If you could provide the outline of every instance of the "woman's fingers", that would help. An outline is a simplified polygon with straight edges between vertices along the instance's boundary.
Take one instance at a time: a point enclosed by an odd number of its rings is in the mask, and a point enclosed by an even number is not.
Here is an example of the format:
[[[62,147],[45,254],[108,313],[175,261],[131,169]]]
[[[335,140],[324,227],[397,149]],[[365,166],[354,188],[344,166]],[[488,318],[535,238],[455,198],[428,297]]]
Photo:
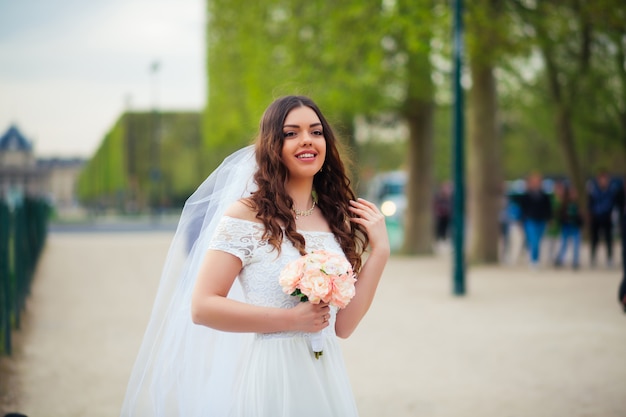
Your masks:
[[[363,205],[373,210],[374,211],[378,211],[378,210],[377,206],[373,203],[369,201],[362,198],[357,198],[356,203],[359,204]]]
[[[350,208],[356,211],[358,211],[376,213],[378,212],[376,205],[364,199],[360,198],[359,198],[355,201],[356,200],[351,200],[350,202],[351,206]]]
[[[310,332],[316,332],[328,326],[330,319],[330,309],[328,304],[326,303],[313,304],[309,302],[299,303],[295,308],[299,311],[297,320],[301,331]]]
[[[362,225],[366,229],[372,248],[379,247],[384,249],[389,246],[384,215],[380,212],[376,205],[364,199],[359,198],[357,201],[350,200],[350,210],[358,217],[352,217],[350,220],[355,223]]]
[[[323,327],[326,327],[330,318],[330,309],[328,304],[324,303],[320,303],[319,305],[318,303],[319,309],[319,316],[321,319],[321,323]]]
[[[329,324],[330,315],[329,310],[327,305],[325,309],[320,309],[320,314],[317,315],[316,322],[315,324],[321,328],[319,329],[322,329],[328,326]]]
[[[375,220],[385,218],[382,214],[374,204],[366,200],[362,199],[358,199],[357,201],[350,200],[351,207],[349,207],[352,212],[358,215],[361,219],[368,220]]]
[[[351,218],[351,220],[361,224],[365,225],[365,222],[375,222],[384,220],[384,216],[373,203],[363,199],[359,199],[356,201],[350,200],[350,210],[354,213],[360,217]]]

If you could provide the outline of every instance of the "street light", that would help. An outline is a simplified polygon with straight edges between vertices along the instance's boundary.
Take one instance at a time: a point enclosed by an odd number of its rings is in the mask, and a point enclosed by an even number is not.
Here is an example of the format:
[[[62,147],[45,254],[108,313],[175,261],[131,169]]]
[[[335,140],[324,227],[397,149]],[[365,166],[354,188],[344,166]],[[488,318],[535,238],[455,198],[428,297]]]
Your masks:
[[[152,135],[151,152],[151,160],[150,179],[152,187],[151,206],[152,214],[155,214],[160,204],[160,183],[161,179],[160,160],[160,132],[158,108],[158,72],[160,68],[160,62],[157,59],[150,64],[150,71],[152,78],[152,104],[151,131]]]

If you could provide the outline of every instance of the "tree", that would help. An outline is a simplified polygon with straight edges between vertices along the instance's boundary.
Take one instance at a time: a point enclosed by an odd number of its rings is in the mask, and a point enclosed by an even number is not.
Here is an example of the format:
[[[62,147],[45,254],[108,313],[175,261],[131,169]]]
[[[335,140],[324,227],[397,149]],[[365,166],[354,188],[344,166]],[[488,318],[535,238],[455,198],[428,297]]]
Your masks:
[[[358,114],[372,114],[382,107],[384,101],[379,91],[379,79],[381,55],[379,23],[380,19],[380,3],[372,0],[362,1],[353,0],[338,3],[323,1],[278,0],[256,3],[237,1],[209,0],[208,51],[208,102],[204,126],[208,146],[215,151],[209,166],[214,167],[226,154],[252,138],[262,111],[277,96],[288,94],[302,94],[311,96],[340,129],[341,136],[353,145],[354,117]]]
[[[581,152],[585,157],[583,163],[583,171],[589,173],[601,167],[621,170],[625,163],[626,143],[626,4],[612,0],[598,0],[587,4],[585,12],[589,15],[589,21],[592,28],[591,55],[591,65],[585,80],[583,98],[577,105],[577,111],[574,119],[575,129],[579,132]]]
[[[433,159],[434,147],[435,86],[432,79],[433,67],[431,63],[431,43],[435,22],[438,18],[434,1],[423,2],[418,5],[410,1],[402,0],[385,10],[384,16],[388,25],[389,36],[384,39],[388,53],[388,68],[393,72],[390,78],[395,79],[392,83],[400,92],[396,107],[396,111],[407,124],[409,133],[407,155],[408,179],[406,192],[408,205],[405,218],[403,252],[410,254],[430,254],[433,249],[433,192],[434,178]]]
[[[604,164],[612,159],[609,142],[604,136],[619,136],[621,121],[624,105],[626,78],[622,78],[624,73],[624,55],[619,53],[624,50],[624,19],[626,7],[623,2],[616,0],[600,0],[596,1],[580,0],[545,0],[536,3],[516,0],[515,4],[542,59],[546,90],[552,110],[554,133],[562,155],[570,182],[579,190],[585,190],[585,178],[599,161]],[[580,198],[585,210],[585,192],[580,192]],[[582,151],[586,157],[581,159]]]
[[[468,99],[469,110],[468,127],[468,159],[469,223],[471,228],[469,250],[469,259],[474,262],[494,263],[498,261],[499,224],[498,220],[502,205],[504,179],[502,169],[502,153],[499,120],[497,81],[495,74],[497,68],[511,43],[509,34],[511,21],[505,12],[503,2],[496,0],[478,0],[470,4],[468,15],[468,45],[471,79],[472,83]]]

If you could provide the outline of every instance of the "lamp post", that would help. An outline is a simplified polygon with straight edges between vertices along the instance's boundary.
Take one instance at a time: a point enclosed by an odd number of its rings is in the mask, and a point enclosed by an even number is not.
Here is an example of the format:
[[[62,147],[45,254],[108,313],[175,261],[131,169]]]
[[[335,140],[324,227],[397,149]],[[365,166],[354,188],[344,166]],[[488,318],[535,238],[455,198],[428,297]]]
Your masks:
[[[151,207],[152,216],[156,214],[160,205],[160,182],[161,178],[160,161],[160,132],[158,108],[158,72],[160,68],[160,61],[154,61],[150,66],[150,72],[152,76],[152,105],[151,128],[151,160],[150,179],[152,187],[151,194]]]
[[[462,296],[466,293],[465,276],[464,239],[465,194],[464,167],[464,126],[463,91],[461,83],[461,79],[463,60],[463,7],[462,0],[453,0],[453,63],[454,67],[453,74],[453,92],[454,98],[453,121],[453,172],[454,178],[453,213],[453,295]]]

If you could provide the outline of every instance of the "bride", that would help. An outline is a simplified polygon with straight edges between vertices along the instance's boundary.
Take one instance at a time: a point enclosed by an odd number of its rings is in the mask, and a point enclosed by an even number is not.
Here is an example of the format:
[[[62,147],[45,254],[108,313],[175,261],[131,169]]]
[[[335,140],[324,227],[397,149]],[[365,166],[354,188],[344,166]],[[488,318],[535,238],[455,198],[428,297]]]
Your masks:
[[[129,383],[121,416],[238,416],[278,417],[307,416],[354,416],[358,414],[337,338],[349,337],[368,310],[389,255],[389,244],[383,216],[373,203],[354,197],[332,130],[316,104],[307,97],[287,96],[276,100],[264,111],[256,144],[234,153],[205,181],[187,202],[166,262],[153,313]],[[357,274],[356,294],[345,308],[339,310],[325,303],[313,304],[283,293],[277,277],[289,262],[319,248],[345,256]],[[317,359],[312,350],[309,335],[320,331],[324,341],[323,355]],[[361,259],[366,247],[369,251],[366,262]]]

